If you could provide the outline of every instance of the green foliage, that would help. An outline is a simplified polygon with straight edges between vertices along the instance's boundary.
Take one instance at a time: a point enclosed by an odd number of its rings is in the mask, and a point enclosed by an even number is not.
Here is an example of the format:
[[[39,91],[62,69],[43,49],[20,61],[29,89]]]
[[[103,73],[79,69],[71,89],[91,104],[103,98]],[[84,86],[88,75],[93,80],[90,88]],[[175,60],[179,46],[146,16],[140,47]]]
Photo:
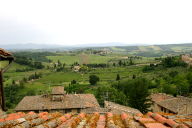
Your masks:
[[[122,61],[120,59],[118,63],[120,67],[121,65],[122,67]]]
[[[76,84],[77,84],[77,81],[76,80],[72,80],[71,83],[71,85]]]
[[[80,72],[84,72],[84,73],[88,71],[89,71],[89,70],[88,66],[84,65],[81,65],[80,68],[79,72],[80,70]]]
[[[69,84],[69,86],[65,87],[65,89],[67,92],[68,93],[77,93],[82,94],[80,93],[85,93],[86,90],[89,89],[89,85],[85,84]]]
[[[162,86],[162,90],[164,93],[174,95],[174,96],[177,95],[177,90],[176,85],[172,84],[163,84]]]
[[[120,79],[120,75],[118,74],[117,73],[116,81],[119,81]]]
[[[169,74],[169,76],[174,77],[178,75],[179,74],[178,71],[171,71]]]
[[[96,85],[99,80],[100,80],[98,76],[94,75],[90,75],[89,77],[89,81],[91,85]]]
[[[179,95],[187,96],[189,93],[189,84],[187,80],[185,75],[178,75],[174,78],[173,82],[176,84],[177,90]]]
[[[133,73],[132,79],[135,79],[136,77],[135,73],[134,75]]]
[[[192,72],[190,72],[187,74],[187,78],[189,85],[189,92],[192,93]]]
[[[35,71],[35,73],[29,76],[28,79],[29,81],[34,79],[38,79],[42,77],[42,74],[40,73],[36,73]]]
[[[54,56],[57,54],[50,52],[32,52],[26,51],[28,52],[15,52],[14,55],[17,59],[17,57],[21,57],[21,56],[25,58],[32,58],[30,59],[36,61],[41,62],[51,62],[51,61],[49,58],[48,60],[46,56]]]
[[[179,56],[173,56],[171,57],[167,57],[163,59],[161,64],[165,67],[167,67],[167,68],[179,66],[186,67],[187,65],[184,61],[183,62]]]
[[[19,72],[26,72],[34,70],[33,68],[28,68],[18,69],[18,68],[14,71]]]
[[[135,78],[135,79],[124,81],[119,83],[115,85],[112,86],[118,89],[118,90],[123,91],[126,96],[127,96],[128,100],[128,105],[134,108],[136,108],[140,110],[140,111],[145,113],[146,112],[148,111],[151,104],[150,103],[150,99],[148,98],[150,94],[148,88],[148,87],[150,84],[150,83],[147,79],[141,78]]]
[[[148,98],[150,94],[148,89],[149,83],[150,85],[149,81],[143,78],[139,78],[135,79],[135,80],[128,83],[127,84],[128,88],[126,89],[127,95],[129,99],[129,104],[130,106],[138,109],[142,112],[144,112],[144,113],[148,111],[151,104],[149,102],[150,100]]]
[[[187,73],[189,74],[179,74],[175,76],[175,73],[173,78],[171,75],[171,77],[167,76],[162,80],[161,79],[160,86],[161,87],[160,90],[162,89],[162,92],[169,94],[176,95],[189,96],[191,84],[190,86],[190,79],[191,79],[190,77],[191,73]]]
[[[26,65],[31,67],[32,68],[41,69],[45,67],[43,65],[42,62],[34,61],[30,58],[25,57],[21,56],[16,56],[16,58],[15,62],[22,65]]]
[[[13,108],[23,97],[23,96],[18,94],[18,91],[24,87],[15,84],[11,84],[13,85],[6,86],[4,89],[6,101],[6,107],[9,108]]]
[[[155,70],[155,66],[154,66],[150,64],[150,66],[146,65],[148,66],[143,66],[145,67],[141,70],[144,72],[147,72]]]
[[[134,54],[138,56],[151,57],[160,57],[164,54],[160,52],[148,51],[143,51],[145,52],[141,52]]]

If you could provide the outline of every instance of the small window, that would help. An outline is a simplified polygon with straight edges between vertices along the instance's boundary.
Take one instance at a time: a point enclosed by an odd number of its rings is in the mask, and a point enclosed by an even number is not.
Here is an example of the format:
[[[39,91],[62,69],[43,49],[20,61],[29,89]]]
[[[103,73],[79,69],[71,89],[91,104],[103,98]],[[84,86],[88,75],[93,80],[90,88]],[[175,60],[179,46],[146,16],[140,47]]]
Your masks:
[[[161,109],[162,113],[164,110],[162,106]]]
[[[66,108],[65,113],[70,113],[71,111],[71,109],[67,109]]]
[[[80,109],[77,109],[77,113],[80,113]]]

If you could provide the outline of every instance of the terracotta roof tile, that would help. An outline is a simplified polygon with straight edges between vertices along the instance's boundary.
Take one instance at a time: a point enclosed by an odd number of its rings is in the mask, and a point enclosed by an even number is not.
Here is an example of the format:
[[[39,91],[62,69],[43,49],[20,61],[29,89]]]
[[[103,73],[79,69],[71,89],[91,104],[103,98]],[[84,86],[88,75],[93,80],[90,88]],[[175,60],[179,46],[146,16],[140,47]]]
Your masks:
[[[11,53],[8,52],[1,48],[0,49],[0,60],[6,60],[4,59],[8,60],[12,60],[10,61],[14,60],[14,58]]]
[[[13,55],[9,52],[4,50],[5,49],[0,48],[0,55],[6,56],[10,56]]]
[[[144,124],[146,128],[168,128],[168,127],[160,123],[148,123]]]
[[[97,112],[90,114],[81,113],[77,115],[67,114],[62,114],[57,112],[55,113],[49,113],[45,112],[39,113],[30,112],[28,113],[17,113],[9,114],[3,117],[4,118],[0,117],[1,122],[0,123],[0,128],[33,128],[31,127],[38,128],[188,128],[190,127],[186,125],[181,123],[177,123],[172,119],[168,119],[168,117],[166,118],[162,115],[151,113],[145,114],[147,115],[137,116],[140,119],[136,120],[135,120],[132,115],[128,113],[116,114],[109,112],[105,114],[101,114]],[[159,118],[155,118],[158,117],[165,118],[165,121],[166,120],[164,124],[160,121],[159,123]],[[6,119],[11,118],[8,120]],[[189,117],[191,116],[186,116]]]
[[[152,93],[150,97],[152,101],[157,102],[163,101],[168,99],[173,98],[173,96],[165,94],[166,93],[154,93],[153,95]]]
[[[105,101],[104,104],[105,104],[105,108],[109,109],[112,113],[116,113],[119,114],[123,112],[131,114],[141,114],[142,116],[142,113],[137,109],[136,109],[126,106],[114,103],[115,102]]]

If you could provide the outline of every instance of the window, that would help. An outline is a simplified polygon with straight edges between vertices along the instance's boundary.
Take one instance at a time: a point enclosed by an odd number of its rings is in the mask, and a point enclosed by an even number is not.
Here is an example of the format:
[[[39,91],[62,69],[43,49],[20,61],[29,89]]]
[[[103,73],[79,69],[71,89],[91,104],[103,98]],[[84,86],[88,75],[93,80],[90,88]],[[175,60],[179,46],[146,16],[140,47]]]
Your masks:
[[[66,108],[65,113],[70,113],[71,111],[71,109],[67,109]]]
[[[163,108],[162,106],[161,109],[162,113],[164,109]]]

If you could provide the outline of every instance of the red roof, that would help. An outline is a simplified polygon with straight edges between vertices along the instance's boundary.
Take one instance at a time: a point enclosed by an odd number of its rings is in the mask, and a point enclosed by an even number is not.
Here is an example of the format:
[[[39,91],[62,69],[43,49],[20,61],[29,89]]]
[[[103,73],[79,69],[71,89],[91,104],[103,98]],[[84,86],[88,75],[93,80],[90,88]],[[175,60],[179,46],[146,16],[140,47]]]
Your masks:
[[[164,117],[164,115],[162,115],[155,113],[149,113],[145,115],[135,115],[133,116],[126,113],[118,114],[109,113],[103,114],[97,113],[97,112],[90,114],[81,113],[77,115],[70,114],[52,113],[45,112],[39,113],[29,112],[31,113],[23,113],[20,112],[16,113],[10,114],[0,117],[0,128],[29,128],[33,127],[40,128],[86,128],[84,127],[93,128],[188,128],[192,127],[189,124],[192,123],[192,117],[190,116],[186,117],[191,119],[186,120],[191,123],[185,124],[185,121],[181,121],[180,123],[177,122],[173,119],[167,119],[170,117]]]

